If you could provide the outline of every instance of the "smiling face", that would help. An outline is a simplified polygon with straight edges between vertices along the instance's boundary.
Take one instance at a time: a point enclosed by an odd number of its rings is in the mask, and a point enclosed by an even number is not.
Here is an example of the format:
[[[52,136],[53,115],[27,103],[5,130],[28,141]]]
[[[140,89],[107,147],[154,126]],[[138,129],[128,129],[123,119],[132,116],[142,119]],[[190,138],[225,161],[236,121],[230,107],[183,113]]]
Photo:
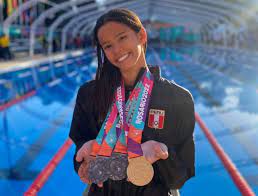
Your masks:
[[[108,22],[100,27],[97,35],[100,44],[106,56],[111,63],[115,66],[119,68],[121,72],[126,72],[132,70],[138,70],[142,67],[146,66],[145,54],[144,51],[143,46],[147,39],[146,31],[143,28],[138,34],[133,30],[127,26],[121,23],[115,22]]]

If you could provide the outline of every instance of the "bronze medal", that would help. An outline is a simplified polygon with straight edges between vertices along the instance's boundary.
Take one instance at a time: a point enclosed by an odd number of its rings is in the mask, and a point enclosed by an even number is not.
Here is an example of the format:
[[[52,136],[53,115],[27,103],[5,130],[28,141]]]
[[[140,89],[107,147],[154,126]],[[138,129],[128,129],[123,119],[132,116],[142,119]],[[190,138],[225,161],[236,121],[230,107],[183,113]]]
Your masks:
[[[152,179],[154,174],[154,171],[152,166],[151,163],[148,162],[144,156],[140,156],[140,157],[129,159],[129,164],[127,168],[127,174],[129,181],[133,183],[134,185],[141,186],[147,185]]]

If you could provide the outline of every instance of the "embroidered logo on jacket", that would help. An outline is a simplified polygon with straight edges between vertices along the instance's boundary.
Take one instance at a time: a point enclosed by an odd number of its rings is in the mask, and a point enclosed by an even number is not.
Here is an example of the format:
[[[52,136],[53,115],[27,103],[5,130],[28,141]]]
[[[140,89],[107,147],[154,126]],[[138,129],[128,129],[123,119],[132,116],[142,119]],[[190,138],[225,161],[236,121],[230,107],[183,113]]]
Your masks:
[[[156,129],[163,129],[164,125],[165,111],[163,110],[154,109],[150,109],[149,111],[148,126],[148,127]]]

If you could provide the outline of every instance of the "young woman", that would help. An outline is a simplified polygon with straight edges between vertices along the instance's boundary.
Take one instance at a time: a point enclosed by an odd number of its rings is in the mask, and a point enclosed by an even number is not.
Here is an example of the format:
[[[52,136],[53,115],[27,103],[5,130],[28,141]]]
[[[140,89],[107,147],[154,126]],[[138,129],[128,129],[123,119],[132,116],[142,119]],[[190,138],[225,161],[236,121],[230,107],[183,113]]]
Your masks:
[[[89,190],[89,195],[132,196],[151,196],[179,195],[178,191],[188,179],[195,175],[194,158],[194,148],[193,133],[195,121],[193,100],[190,92],[176,84],[160,76],[160,68],[147,65],[145,57],[147,46],[147,34],[141,22],[136,14],[126,9],[113,9],[103,15],[98,19],[94,30],[95,42],[97,47],[98,67],[95,80],[88,82],[81,86],[78,92],[71,128],[69,135],[76,145],[76,152],[74,158],[74,166],[82,181],[90,184],[93,178],[89,168],[100,164],[93,161],[103,157],[114,157],[115,153],[121,157],[126,156],[129,162],[127,166],[127,175],[117,179],[112,177],[102,178],[93,182]],[[112,131],[116,130],[115,143],[111,144],[112,139],[108,140]],[[112,171],[107,168],[101,172],[107,173]],[[146,168],[154,168],[147,171]],[[149,176],[148,180],[142,180]],[[110,117],[115,114],[115,118]]]

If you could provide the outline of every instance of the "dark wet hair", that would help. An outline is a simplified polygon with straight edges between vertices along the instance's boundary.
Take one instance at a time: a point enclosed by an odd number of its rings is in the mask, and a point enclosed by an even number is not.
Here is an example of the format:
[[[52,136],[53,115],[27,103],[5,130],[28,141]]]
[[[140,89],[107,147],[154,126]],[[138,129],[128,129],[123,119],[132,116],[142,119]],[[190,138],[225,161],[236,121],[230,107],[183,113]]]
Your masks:
[[[98,32],[101,27],[108,22],[118,22],[127,26],[137,33],[143,28],[143,26],[138,16],[133,12],[127,9],[121,8],[117,9],[113,9],[99,17],[96,23],[94,30],[94,41],[97,50],[98,66],[95,79],[96,83],[95,90],[95,98],[93,101],[97,112],[99,116],[99,120],[103,121],[109,108],[112,103],[114,96],[115,91],[121,80],[121,75],[119,69],[112,64],[106,57],[98,39]],[[145,43],[144,47],[144,51],[146,54],[147,43]]]

